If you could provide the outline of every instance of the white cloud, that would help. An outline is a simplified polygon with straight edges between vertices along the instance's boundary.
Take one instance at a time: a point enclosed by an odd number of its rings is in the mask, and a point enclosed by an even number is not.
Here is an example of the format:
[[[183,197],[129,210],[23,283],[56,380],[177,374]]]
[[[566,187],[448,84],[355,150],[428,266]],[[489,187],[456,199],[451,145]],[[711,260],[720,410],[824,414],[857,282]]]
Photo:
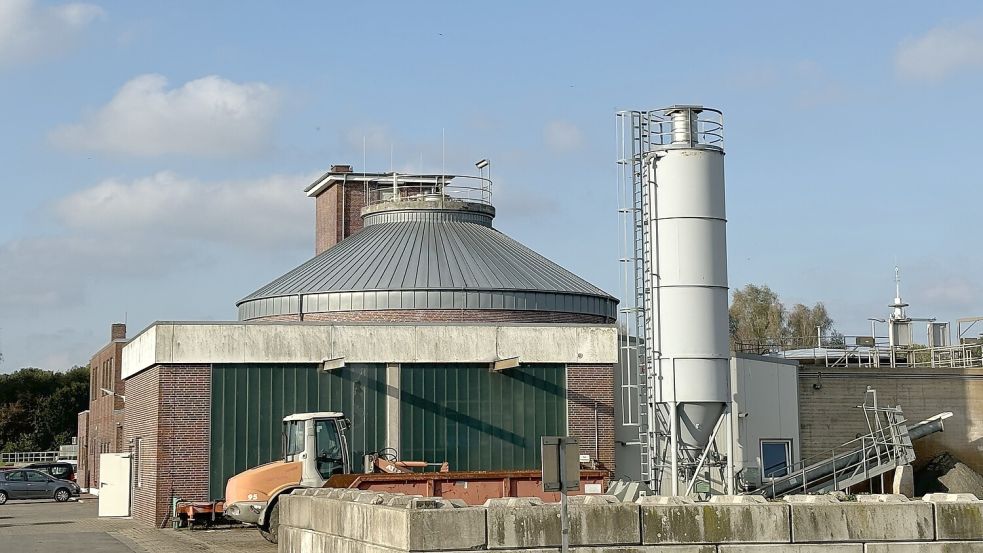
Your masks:
[[[313,202],[302,193],[303,187],[313,180],[314,176],[274,176],[245,182],[204,182],[183,177],[171,172],[161,172],[151,176],[130,181],[111,179],[61,199],[53,207],[53,211],[60,222],[69,229],[86,234],[111,235],[118,232],[139,236],[153,236],[168,240],[183,240],[219,243],[249,249],[298,247],[313,241]]]
[[[904,41],[898,48],[895,59],[895,68],[900,77],[911,80],[938,81],[960,70],[983,69],[983,19],[977,19],[972,21],[935,27],[919,37]]]
[[[584,136],[581,130],[577,126],[570,122],[563,120],[555,120],[547,123],[544,128],[543,133],[545,143],[553,152],[564,153],[574,151],[580,149],[584,144]]]
[[[99,6],[83,3],[69,3],[48,7],[38,7],[33,0],[1,0],[0,5],[0,66],[33,61],[64,51],[73,44],[80,32],[105,13]]]
[[[60,127],[51,133],[51,139],[60,146],[71,149],[147,157],[174,154],[207,157],[232,157],[259,153],[269,148],[279,104],[277,91],[265,83],[235,83],[217,76],[209,76],[188,82],[179,88],[167,89],[167,78],[156,74],[140,75],[126,83],[106,105],[83,117],[80,123]]]
[[[232,248],[247,255],[285,251],[313,251],[313,202],[301,192],[315,175],[275,176],[242,182],[205,182],[182,177],[170,172],[164,172],[131,181],[107,180],[57,201],[46,210],[61,227],[59,234],[27,237],[0,243],[0,313],[82,304],[87,290],[96,280],[161,277],[189,266],[207,264],[216,248]]]

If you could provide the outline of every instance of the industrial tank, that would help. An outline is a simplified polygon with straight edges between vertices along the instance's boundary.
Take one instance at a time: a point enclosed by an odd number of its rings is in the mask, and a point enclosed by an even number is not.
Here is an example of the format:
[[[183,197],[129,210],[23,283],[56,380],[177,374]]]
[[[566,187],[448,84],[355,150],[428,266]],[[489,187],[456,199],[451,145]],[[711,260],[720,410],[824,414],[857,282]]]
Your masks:
[[[687,495],[698,482],[709,483],[713,467],[724,470],[728,489],[733,489],[731,425],[723,423],[730,417],[729,332],[722,115],[718,110],[692,105],[677,105],[662,109],[618,112],[621,211],[623,223],[622,256],[626,294],[621,309],[626,336],[621,341],[622,355],[637,358],[621,376],[623,402],[635,392],[642,407],[635,418],[628,409],[623,424],[638,425],[642,478],[656,494],[679,494],[682,483]],[[723,432],[728,453],[716,451],[714,432]]]
[[[664,144],[655,145],[648,159],[647,172],[651,188],[649,214],[654,246],[650,263],[655,289],[653,300],[653,362],[659,364],[658,372],[662,375],[662,401],[675,405],[678,427],[678,447],[697,455],[708,445],[710,435],[730,399],[729,366],[728,288],[727,277],[723,148],[717,143],[718,133],[701,134],[699,116],[705,109],[697,106],[675,106],[664,110],[669,137]]]

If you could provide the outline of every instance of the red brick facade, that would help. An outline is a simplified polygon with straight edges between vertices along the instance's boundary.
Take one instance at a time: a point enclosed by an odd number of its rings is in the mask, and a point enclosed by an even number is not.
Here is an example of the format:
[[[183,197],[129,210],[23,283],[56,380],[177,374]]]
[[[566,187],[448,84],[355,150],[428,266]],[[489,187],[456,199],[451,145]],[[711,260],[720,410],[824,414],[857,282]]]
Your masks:
[[[603,468],[613,471],[615,466],[614,439],[614,365],[580,365],[570,364],[567,368],[568,431],[571,436],[578,437],[582,454],[587,454],[596,459]]]
[[[454,323],[467,322],[490,323],[543,323],[554,324],[569,323],[592,324],[608,324],[612,322],[606,316],[574,313],[541,311],[528,311],[493,309],[461,309],[433,310],[421,309],[419,310],[378,310],[307,313],[303,315],[303,321],[357,322],[402,323],[425,322],[450,322]],[[254,321],[297,321],[302,319],[297,315],[277,315],[250,319]]]
[[[316,244],[315,253],[320,254],[335,244],[364,228],[360,210],[365,206],[364,184],[360,182],[349,182],[332,185],[316,197],[315,203],[316,219]]]
[[[128,379],[129,391],[125,423],[125,437],[132,455],[133,479],[133,517],[141,522],[159,527],[167,523],[172,497],[193,501],[204,501],[208,500],[210,423],[211,415],[211,367],[206,364],[189,365],[160,365],[152,367]]]
[[[77,478],[79,486],[85,489],[99,488],[99,454],[104,453],[113,453],[123,451],[123,431],[122,431],[125,384],[121,376],[122,349],[126,342],[126,325],[117,322],[111,326],[111,341],[90,359],[89,408],[85,413],[85,417],[79,414],[79,432],[78,436],[79,458]],[[112,394],[103,391],[108,389]]]

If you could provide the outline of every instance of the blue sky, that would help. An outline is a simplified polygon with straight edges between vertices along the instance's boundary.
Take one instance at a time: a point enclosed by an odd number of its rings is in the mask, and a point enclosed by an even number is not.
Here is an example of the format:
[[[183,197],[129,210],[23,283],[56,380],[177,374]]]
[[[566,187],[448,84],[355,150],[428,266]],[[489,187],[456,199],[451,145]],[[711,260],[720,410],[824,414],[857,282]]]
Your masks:
[[[730,281],[734,289],[750,282],[770,284],[787,303],[825,301],[842,332],[864,333],[870,316],[885,316],[893,291],[893,266],[899,263],[912,315],[946,319],[983,314],[977,222],[983,199],[978,163],[983,125],[983,7],[966,2],[823,2],[720,3],[695,10],[683,3],[373,2],[55,2],[0,0],[0,346],[5,356],[0,372],[28,366],[62,369],[82,363],[109,338],[109,323],[126,318],[132,335],[155,320],[235,319],[235,301],[313,255],[313,204],[301,190],[332,163],[352,163],[378,170],[399,170],[472,172],[475,159],[492,159],[498,228],[619,297],[614,112],[700,102],[725,111]]]

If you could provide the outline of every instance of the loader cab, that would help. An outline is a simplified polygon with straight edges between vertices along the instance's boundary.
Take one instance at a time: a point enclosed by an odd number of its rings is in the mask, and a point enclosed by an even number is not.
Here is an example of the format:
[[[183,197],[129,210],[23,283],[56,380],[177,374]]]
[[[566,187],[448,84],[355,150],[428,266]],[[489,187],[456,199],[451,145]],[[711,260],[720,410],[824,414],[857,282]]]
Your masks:
[[[286,463],[300,462],[302,466],[301,486],[320,487],[331,475],[351,473],[351,467],[345,433],[349,425],[343,414],[331,412],[293,414],[283,419],[283,458]]]

